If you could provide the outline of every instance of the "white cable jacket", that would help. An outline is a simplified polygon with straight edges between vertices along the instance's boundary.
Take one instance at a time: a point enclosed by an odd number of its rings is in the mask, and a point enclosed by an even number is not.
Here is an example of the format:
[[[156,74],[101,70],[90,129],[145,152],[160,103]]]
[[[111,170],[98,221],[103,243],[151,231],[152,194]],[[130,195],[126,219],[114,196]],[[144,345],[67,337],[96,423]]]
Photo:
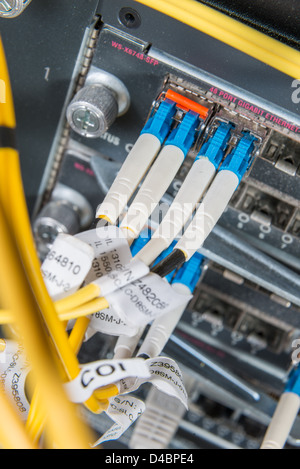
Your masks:
[[[200,157],[200,159],[196,160],[190,170],[185,179],[174,200],[162,221],[149,242],[141,249],[137,255],[138,258],[143,261],[146,265],[150,265],[163,251],[169,247],[172,242],[178,235],[188,221],[196,207],[198,202],[200,201],[214,177],[216,172],[215,166],[211,163],[207,157]]]
[[[186,408],[178,399],[159,390],[153,386],[149,391],[147,395],[145,412],[139,418],[134,426],[131,438],[129,444],[129,449],[146,449],[150,450],[157,449],[169,449],[172,440],[186,412]]]
[[[132,149],[128,155],[104,200],[98,207],[96,213],[96,218],[104,218],[112,224],[115,224],[138,185],[148,170],[153,161],[156,157],[161,147],[161,144],[158,138],[151,134],[146,133],[139,136]]]
[[[131,358],[134,352],[143,333],[144,329],[145,328],[140,328],[137,334],[133,336],[129,337],[124,335],[120,336],[117,341],[114,350],[114,359],[124,359]]]
[[[184,159],[184,154],[182,150],[176,146],[172,145],[166,145],[161,151],[147,175],[121,223],[125,236],[133,237],[137,237],[145,225],[149,217],[157,206],[159,202],[171,183],[180,167]]]
[[[297,394],[290,392],[284,392],[281,396],[277,405],[276,409],[261,445],[261,449],[281,449],[283,448],[291,430],[300,407],[300,398]]]
[[[187,305],[179,307],[175,310],[156,319],[152,324],[136,356],[145,355],[151,358],[155,357],[160,355],[165,346],[178,323]],[[191,293],[188,287],[183,284],[175,283],[171,286],[179,293],[190,296]]]
[[[196,251],[201,247],[205,240],[212,230],[225,210],[229,202],[239,183],[239,179],[233,172],[226,170],[221,170],[216,176],[198,208],[193,219],[177,244],[175,249],[179,249],[184,252],[187,261],[189,260]]]

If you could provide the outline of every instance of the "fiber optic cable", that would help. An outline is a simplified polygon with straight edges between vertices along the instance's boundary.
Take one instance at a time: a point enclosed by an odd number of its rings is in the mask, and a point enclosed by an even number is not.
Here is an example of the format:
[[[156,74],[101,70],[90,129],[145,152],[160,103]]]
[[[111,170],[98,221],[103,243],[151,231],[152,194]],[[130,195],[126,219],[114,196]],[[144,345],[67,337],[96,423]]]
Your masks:
[[[130,242],[139,236],[147,221],[171,183],[179,169],[196,138],[196,131],[199,125],[199,115],[189,110],[185,115],[181,123],[171,133],[167,139],[160,153],[149,171],[123,219],[120,226],[125,235]]]
[[[0,389],[0,413],[1,417],[0,434],[0,448],[5,449],[38,449],[36,445],[32,441],[29,436],[26,432],[25,427],[23,423],[19,418],[12,406],[9,400],[4,393]]]
[[[163,149],[151,168],[134,200],[121,224],[121,227],[125,233],[134,233],[130,235],[131,241],[139,235],[140,231],[144,226],[145,222],[167,188],[171,180],[174,176],[187,153],[191,147],[195,139],[196,128],[199,124],[199,115],[193,112],[187,112],[181,124],[175,129],[171,133],[164,145]],[[73,294],[55,302],[55,306],[59,315],[63,312],[70,311],[82,304],[93,300],[101,295],[101,288],[94,283],[85,286]],[[173,173],[169,180],[165,175],[165,171],[169,169],[171,163]],[[169,103],[165,100],[160,106],[164,103]],[[172,157],[175,158],[172,165]],[[132,229],[134,225],[137,229]]]
[[[96,298],[91,301],[78,306],[78,307],[68,311],[63,312],[58,315],[60,321],[67,321],[80,318],[85,317],[98,311],[103,310],[109,307],[108,301],[104,298]],[[14,322],[14,317],[11,311],[6,310],[2,310],[0,313],[0,325],[10,324]]]
[[[261,445],[261,449],[283,449],[292,428],[300,408],[300,373],[299,366],[291,371],[288,381],[286,384],[284,391],[280,397],[278,403]]]
[[[207,191],[192,220],[179,240],[172,253],[158,265],[153,268],[152,271],[162,276],[164,276],[176,267],[178,267],[191,258],[194,253],[200,248],[224,212],[231,198],[247,170],[253,159],[252,155],[255,148],[256,137],[245,131],[236,146],[227,156],[221,166],[211,185]]]
[[[168,248],[172,242],[179,234],[192,215],[194,210],[209,186],[213,179],[224,155],[231,134],[232,124],[221,122],[216,129],[214,134],[202,147],[175,198],[159,226],[153,234],[151,239],[139,252],[137,257],[148,265],[149,265],[160,255],[162,251]]]
[[[155,159],[161,147],[171,128],[172,122],[172,118],[177,110],[174,102],[167,100],[161,102],[158,108],[155,112],[148,120],[145,125],[132,149],[126,158],[117,176],[103,201],[98,207],[96,213],[96,217],[103,219],[114,225],[142,179]]]
[[[174,330],[180,320],[187,305],[184,305],[169,313],[155,319],[150,327],[148,332],[137,354],[137,357],[152,358],[160,355]],[[192,258],[181,267],[172,279],[171,284],[175,291],[183,295],[187,295],[189,297],[193,293],[202,273],[204,258],[197,252]]]
[[[292,77],[299,78],[300,74],[300,68],[299,51],[227,15],[199,2],[192,0],[186,0],[183,2],[180,0],[136,0],[143,4],[190,26],[240,51]]]
[[[40,263],[37,255],[33,238],[23,190],[21,173],[20,169],[18,152],[10,147],[0,150],[1,165],[0,178],[1,195],[4,197],[4,208],[7,214],[7,217],[13,228],[14,234],[18,244],[27,273],[44,317],[45,323],[58,355],[61,359],[66,375],[69,379],[75,377],[80,371],[77,359],[68,344],[68,340],[67,335],[62,325],[58,319],[53,304],[43,280],[40,270]],[[6,83],[6,103],[0,107],[0,122],[12,128],[16,125],[14,114],[13,101],[10,84],[3,47],[0,42],[0,78]],[[13,216],[18,212],[18,217]]]
[[[57,318],[53,305],[43,281],[40,271],[40,264],[35,249],[23,191],[19,163],[18,152],[12,148],[0,149],[1,167],[0,178],[1,176],[2,200],[4,196],[4,207],[9,221],[13,227],[14,235],[16,239],[23,258],[26,269],[39,302],[44,307],[40,309],[47,314],[51,320],[46,321],[47,326],[52,332],[52,336],[55,335],[57,340],[53,340],[55,345],[60,342],[64,344],[64,354],[68,355],[68,359],[75,367],[75,358],[73,354],[68,353],[67,338]],[[0,48],[1,76],[6,80],[7,89],[10,89],[9,80],[2,44],[0,44]],[[9,93],[9,98],[5,104],[5,109],[3,110],[1,103],[1,116],[7,113],[14,116],[12,98]],[[13,122],[12,116],[8,122]],[[0,121],[6,122],[3,117]],[[18,217],[13,216],[18,212]],[[10,113],[7,112],[10,108]]]
[[[55,302],[55,308],[59,317],[62,318],[72,318],[78,310],[78,316],[83,314],[80,313],[93,314],[93,310],[89,313],[84,308],[93,308],[94,301],[96,305],[98,301],[100,306],[102,307],[95,311],[95,312],[101,309],[106,309],[109,305],[106,299],[101,296],[101,288],[96,279],[95,281],[88,284],[77,291]]]
[[[7,219],[17,243],[21,258],[30,282],[30,287],[33,291],[38,303],[40,312],[43,316],[43,322],[51,338],[54,348],[61,359],[62,370],[66,373],[66,377],[70,379],[74,378],[80,370],[77,359],[68,344],[67,336],[58,318],[51,299],[49,296],[40,271],[40,265],[35,248],[23,190],[21,174],[18,153],[10,146],[0,150],[1,163],[5,162],[4,166],[8,173],[4,173],[2,165],[0,174],[1,180],[1,199],[4,203],[4,209]],[[5,83],[7,91],[6,101],[4,106],[0,105],[0,121],[2,125],[10,126],[12,130],[15,126],[15,121],[13,103],[10,84],[2,42],[0,40],[0,77]],[[13,216],[18,212],[18,217]],[[74,430],[78,428],[75,424]],[[55,400],[55,393],[52,398]]]
[[[55,302],[55,309],[59,315],[65,312],[72,311],[80,305],[82,305],[99,297],[101,293],[100,287],[95,283],[91,283],[81,288],[73,294],[69,295],[62,299]]]
[[[7,224],[2,205],[0,203],[0,244],[4,247],[0,269],[0,287],[3,304],[10,308],[16,316],[17,322],[25,348],[27,356],[32,366],[33,372],[43,398],[43,404],[47,409],[47,431],[51,430],[51,435],[61,448],[89,448],[90,432],[77,418],[74,407],[68,400],[63,390],[57,369],[54,364],[49,340],[40,317],[39,309],[24,270],[18,250]]]
[[[145,327],[140,327],[138,331],[135,335],[130,337],[124,336],[119,337],[114,348],[114,358],[128,358],[132,357],[145,330]],[[132,254],[135,254],[139,252],[142,246],[150,239],[150,235],[145,231],[133,242],[131,249]],[[159,261],[167,256],[173,247],[172,245],[167,249],[157,258],[155,262],[159,262]],[[164,279],[170,283],[173,276],[173,271]],[[172,317],[173,311],[171,315]]]
[[[124,335],[119,337],[114,348],[114,359],[121,359],[119,358],[125,359],[130,358],[132,357],[137,346],[141,338],[144,331],[144,328],[140,328],[138,332],[133,336],[129,337]]]

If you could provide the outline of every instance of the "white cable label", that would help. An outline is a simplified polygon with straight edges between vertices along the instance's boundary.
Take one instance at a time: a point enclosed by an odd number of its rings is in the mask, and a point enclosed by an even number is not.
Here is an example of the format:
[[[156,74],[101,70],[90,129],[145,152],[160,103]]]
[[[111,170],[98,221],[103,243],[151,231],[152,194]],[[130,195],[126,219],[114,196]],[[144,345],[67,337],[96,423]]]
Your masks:
[[[146,275],[149,273],[149,267],[144,263],[138,259],[133,259],[129,264],[122,266],[119,270],[113,271],[98,280],[92,282],[96,284],[100,287],[101,295],[106,297],[113,292]]]
[[[155,274],[151,273],[138,279],[106,296],[106,298],[110,305],[125,323],[131,324],[137,327],[143,327],[158,317],[172,311],[181,306],[186,305],[192,296],[183,295],[177,292],[163,279]]]
[[[143,383],[150,382],[158,389],[163,392],[180,400],[183,405],[188,409],[188,396],[183,381],[182,374],[179,367],[175,361],[166,357],[156,357],[145,360],[145,364],[147,365],[150,375],[150,379],[132,378],[120,380],[118,384],[120,394],[136,391]]]
[[[121,230],[115,226],[108,226],[87,231],[76,235],[77,238],[89,244],[93,249],[95,253],[91,268],[85,280],[86,284],[93,282],[114,271],[118,271],[128,264],[132,258],[131,252],[128,243]]]
[[[29,365],[24,355],[24,349],[22,345],[17,342],[11,341],[6,341],[6,350],[0,354],[1,359],[0,362],[0,390],[4,391],[10,399],[16,409],[22,420],[26,421],[29,412],[30,404],[27,399],[25,392],[25,380],[30,370]]]
[[[76,236],[93,247],[95,255],[90,271],[85,279],[85,283],[95,283],[99,285],[101,289],[101,295],[106,297],[110,293],[136,279],[147,274],[150,270],[144,263],[136,259],[132,260],[132,255],[128,242],[123,233],[117,226],[107,226],[80,233]],[[89,328],[91,334],[93,330],[116,336],[122,335],[131,336],[136,335],[138,328],[134,325],[129,324],[120,317],[115,309],[111,307],[103,311],[100,311],[91,316],[91,320]]]
[[[93,250],[89,245],[70,235],[64,234],[59,234],[53,244],[51,249],[43,263],[41,269],[49,294],[54,301],[58,300],[76,291],[82,284],[91,267],[94,256]]]
[[[110,399],[108,409],[104,412],[115,422],[109,430],[104,433],[102,437],[101,437],[94,443],[93,447],[94,447],[106,441],[115,440],[119,439],[132,424],[142,415],[145,410],[145,406],[144,402],[132,396],[129,395],[125,396],[116,396]]]
[[[148,368],[143,359],[135,358],[137,359],[113,360],[102,360],[83,365],[78,376],[73,380],[64,384],[67,393],[71,402],[78,403],[82,403],[89,399],[89,398],[96,389],[112,384],[128,377],[145,378],[149,377],[150,375]]]
[[[98,312],[92,315],[89,327],[95,331],[110,335],[117,336],[123,335],[131,337],[137,334],[138,328],[127,324],[119,317],[113,308],[109,308]]]

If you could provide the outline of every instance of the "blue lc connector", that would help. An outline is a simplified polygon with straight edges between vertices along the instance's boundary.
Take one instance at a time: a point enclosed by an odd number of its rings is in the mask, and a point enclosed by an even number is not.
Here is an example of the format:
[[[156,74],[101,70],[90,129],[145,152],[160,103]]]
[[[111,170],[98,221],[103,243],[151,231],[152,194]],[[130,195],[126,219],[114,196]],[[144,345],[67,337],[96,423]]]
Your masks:
[[[178,271],[175,276],[172,280],[172,284],[177,283],[183,284],[187,286],[192,293],[193,293],[198,282],[201,276],[203,269],[203,265],[205,258],[201,254],[197,252],[192,256],[190,260],[185,263]]]
[[[169,136],[166,141],[165,146],[169,145],[173,145],[179,148],[183,151],[185,157],[194,143],[196,130],[199,124],[199,115],[192,111],[188,111],[185,115],[181,123],[177,127],[177,128],[173,130]]]
[[[149,118],[141,132],[141,135],[146,133],[151,134],[158,138],[162,145],[167,136],[170,131],[172,123],[172,119],[176,112],[176,104],[170,100],[166,100],[162,101],[157,110],[152,117]]]
[[[213,136],[202,146],[196,158],[196,160],[204,157],[208,158],[210,162],[214,165],[217,170],[222,160],[223,156],[229,140],[231,136],[231,132],[233,125],[229,123],[221,122],[215,131]]]
[[[227,156],[225,160],[221,166],[220,171],[227,170],[235,173],[240,182],[250,165],[252,157],[252,153],[254,149],[254,144],[257,139],[248,132],[244,132],[244,136],[240,140],[234,150]]]
[[[133,257],[150,241],[151,237],[151,232],[150,227],[147,231],[146,229],[142,231],[138,238],[135,239],[131,246],[131,253]]]
[[[291,372],[288,380],[285,387],[284,392],[289,392],[297,394],[299,397],[300,395],[300,370],[299,365],[298,367],[292,370]]]

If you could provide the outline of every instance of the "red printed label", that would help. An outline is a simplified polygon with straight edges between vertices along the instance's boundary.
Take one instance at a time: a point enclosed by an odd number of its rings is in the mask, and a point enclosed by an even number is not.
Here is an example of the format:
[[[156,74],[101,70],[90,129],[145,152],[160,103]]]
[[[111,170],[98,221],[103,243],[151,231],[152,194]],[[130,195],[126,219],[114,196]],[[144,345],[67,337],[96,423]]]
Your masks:
[[[95,176],[94,172],[89,168],[80,163],[76,162],[74,164],[74,168],[79,171],[84,172],[90,176]]]
[[[139,60],[144,61],[149,64],[153,66],[157,66],[159,63],[157,60],[141,52],[139,52],[131,48],[124,46],[118,42],[112,41],[112,47],[134,57]]]
[[[209,91],[215,95],[230,103],[234,103],[237,108],[241,108],[265,119],[270,122],[274,123],[282,127],[284,127],[295,133],[300,133],[300,128],[294,124],[286,121],[280,118],[279,116],[272,114],[265,110],[251,103],[237,97],[223,90],[216,87],[211,87]]]

